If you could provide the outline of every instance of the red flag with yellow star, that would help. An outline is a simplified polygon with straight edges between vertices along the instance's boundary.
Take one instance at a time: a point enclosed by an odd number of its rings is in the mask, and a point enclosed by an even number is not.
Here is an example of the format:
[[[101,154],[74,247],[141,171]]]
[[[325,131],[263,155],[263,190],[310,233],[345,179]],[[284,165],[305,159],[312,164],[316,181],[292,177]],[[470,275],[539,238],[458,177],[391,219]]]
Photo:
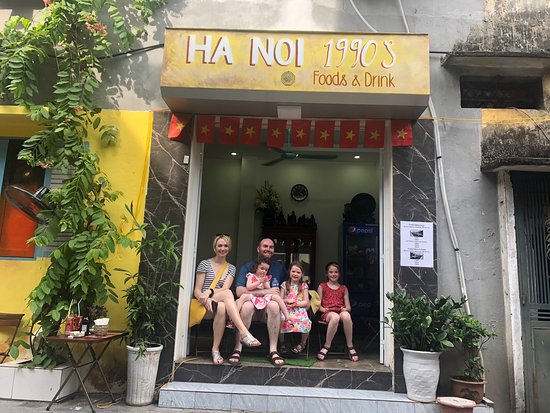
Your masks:
[[[168,139],[178,139],[189,122],[191,118],[191,114],[179,113],[172,113],[170,124],[168,130]]]
[[[391,120],[392,142],[392,146],[412,146],[413,142],[412,125],[410,120]]]
[[[384,143],[385,121],[383,120],[370,121],[366,120],[365,124],[364,147],[369,148],[384,148]]]
[[[333,148],[334,142],[334,138],[335,120],[315,120],[314,145],[315,147],[328,148]]]
[[[243,144],[258,146],[260,142],[260,138],[262,122],[262,118],[244,118],[240,137],[240,143]]]
[[[302,147],[309,146],[310,135],[311,121],[302,119],[298,120],[291,120],[291,145],[294,147]]]
[[[237,144],[239,132],[240,118],[236,117],[220,117],[219,132],[219,144]]]
[[[350,121],[340,121],[340,135],[339,148],[356,148],[358,145],[358,140],[360,129],[360,122],[357,120]]]
[[[214,143],[215,115],[196,115],[195,130],[196,141],[199,143],[203,143],[210,144]]]
[[[286,127],[287,121],[278,119],[269,119],[267,129],[268,129],[267,146],[270,147],[276,147],[280,148],[284,146],[286,135]]]

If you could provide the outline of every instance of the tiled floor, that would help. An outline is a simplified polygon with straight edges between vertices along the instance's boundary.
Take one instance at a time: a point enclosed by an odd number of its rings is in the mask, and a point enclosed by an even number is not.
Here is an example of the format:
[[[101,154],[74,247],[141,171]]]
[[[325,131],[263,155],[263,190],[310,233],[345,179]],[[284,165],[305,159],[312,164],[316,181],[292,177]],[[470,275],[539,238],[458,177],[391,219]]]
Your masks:
[[[325,361],[316,360],[314,364],[310,367],[306,367],[304,368],[319,369],[350,370],[362,371],[381,372],[392,372],[389,368],[379,363],[379,359],[377,354],[360,354],[360,358],[358,362],[351,362],[348,358],[344,358],[341,356],[335,356],[329,355]],[[201,353],[195,357],[189,357],[180,361],[184,363],[212,364],[211,358],[207,353]],[[266,363],[243,362],[242,366],[266,366]],[[315,354],[310,354],[309,358],[315,358]],[[305,367],[289,366],[288,367],[299,368],[303,368]],[[263,353],[255,353],[255,355],[263,355]],[[303,354],[299,357],[305,358],[305,354]],[[289,358],[295,356],[288,356]]]
[[[390,372],[389,368],[379,363],[379,355],[378,340],[370,335],[365,336],[357,335],[354,339],[354,344],[359,356],[359,361],[354,363],[344,354],[345,344],[344,338],[340,330],[338,331],[328,356],[324,362],[316,360],[311,368],[328,369],[365,371],[378,372]],[[210,353],[211,339],[211,333],[209,329],[201,329],[199,335],[197,348],[199,352],[196,357],[188,357],[184,362],[211,363]],[[226,330],[221,348],[222,356],[227,359],[232,351],[235,338],[234,335],[230,333]],[[315,359],[319,348],[319,340],[316,330],[310,336],[310,344],[309,357]],[[262,356],[267,355],[267,347],[264,343],[259,349],[244,349],[243,353],[246,355]],[[262,342],[267,342],[265,327],[261,325],[262,328],[257,328],[252,329],[254,334]],[[290,337],[286,338],[290,349],[293,343],[292,340],[296,341],[299,337],[297,336]],[[297,357],[305,357],[305,350],[304,352]],[[291,354],[282,357],[295,357]],[[250,365],[260,365],[258,362]],[[242,365],[249,365],[246,362]]]

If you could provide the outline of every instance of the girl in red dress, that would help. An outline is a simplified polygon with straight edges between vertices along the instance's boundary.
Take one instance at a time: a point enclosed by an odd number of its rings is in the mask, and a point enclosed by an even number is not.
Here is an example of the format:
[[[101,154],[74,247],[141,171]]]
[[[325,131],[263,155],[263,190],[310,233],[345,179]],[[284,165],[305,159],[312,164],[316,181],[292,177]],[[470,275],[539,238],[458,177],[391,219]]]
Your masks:
[[[325,360],[330,348],[340,322],[342,322],[349,357],[351,361],[358,362],[358,355],[353,345],[353,326],[350,313],[351,309],[348,291],[346,287],[338,282],[340,277],[340,265],[335,262],[329,262],[325,269],[328,282],[319,284],[318,291],[321,303],[319,310],[321,313],[321,320],[328,323],[325,343],[316,356],[321,361]]]

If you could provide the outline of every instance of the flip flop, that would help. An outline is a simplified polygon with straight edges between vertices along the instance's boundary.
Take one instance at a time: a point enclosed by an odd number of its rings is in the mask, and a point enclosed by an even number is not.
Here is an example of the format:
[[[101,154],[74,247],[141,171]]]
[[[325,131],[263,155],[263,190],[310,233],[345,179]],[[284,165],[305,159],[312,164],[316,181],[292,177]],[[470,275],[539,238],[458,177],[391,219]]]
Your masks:
[[[267,358],[272,365],[276,367],[282,367],[285,363],[285,361],[280,355],[277,351],[274,351],[270,352]],[[279,360],[283,361],[280,363],[275,363]]]
[[[241,351],[235,349],[229,358],[228,361],[231,365],[235,366],[240,364],[241,360]]]

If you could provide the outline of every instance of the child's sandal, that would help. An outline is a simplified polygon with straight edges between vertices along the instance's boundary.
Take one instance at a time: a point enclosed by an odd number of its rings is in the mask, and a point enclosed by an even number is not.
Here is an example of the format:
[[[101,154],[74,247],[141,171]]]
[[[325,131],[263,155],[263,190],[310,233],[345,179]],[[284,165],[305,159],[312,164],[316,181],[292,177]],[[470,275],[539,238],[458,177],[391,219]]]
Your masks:
[[[292,352],[295,354],[300,354],[304,349],[305,347],[306,346],[300,343],[292,349]]]
[[[324,361],[331,347],[323,346],[319,351],[317,355],[317,359],[321,361]]]
[[[353,346],[347,348],[349,357],[352,362],[356,362],[359,360],[358,355],[356,350]]]

